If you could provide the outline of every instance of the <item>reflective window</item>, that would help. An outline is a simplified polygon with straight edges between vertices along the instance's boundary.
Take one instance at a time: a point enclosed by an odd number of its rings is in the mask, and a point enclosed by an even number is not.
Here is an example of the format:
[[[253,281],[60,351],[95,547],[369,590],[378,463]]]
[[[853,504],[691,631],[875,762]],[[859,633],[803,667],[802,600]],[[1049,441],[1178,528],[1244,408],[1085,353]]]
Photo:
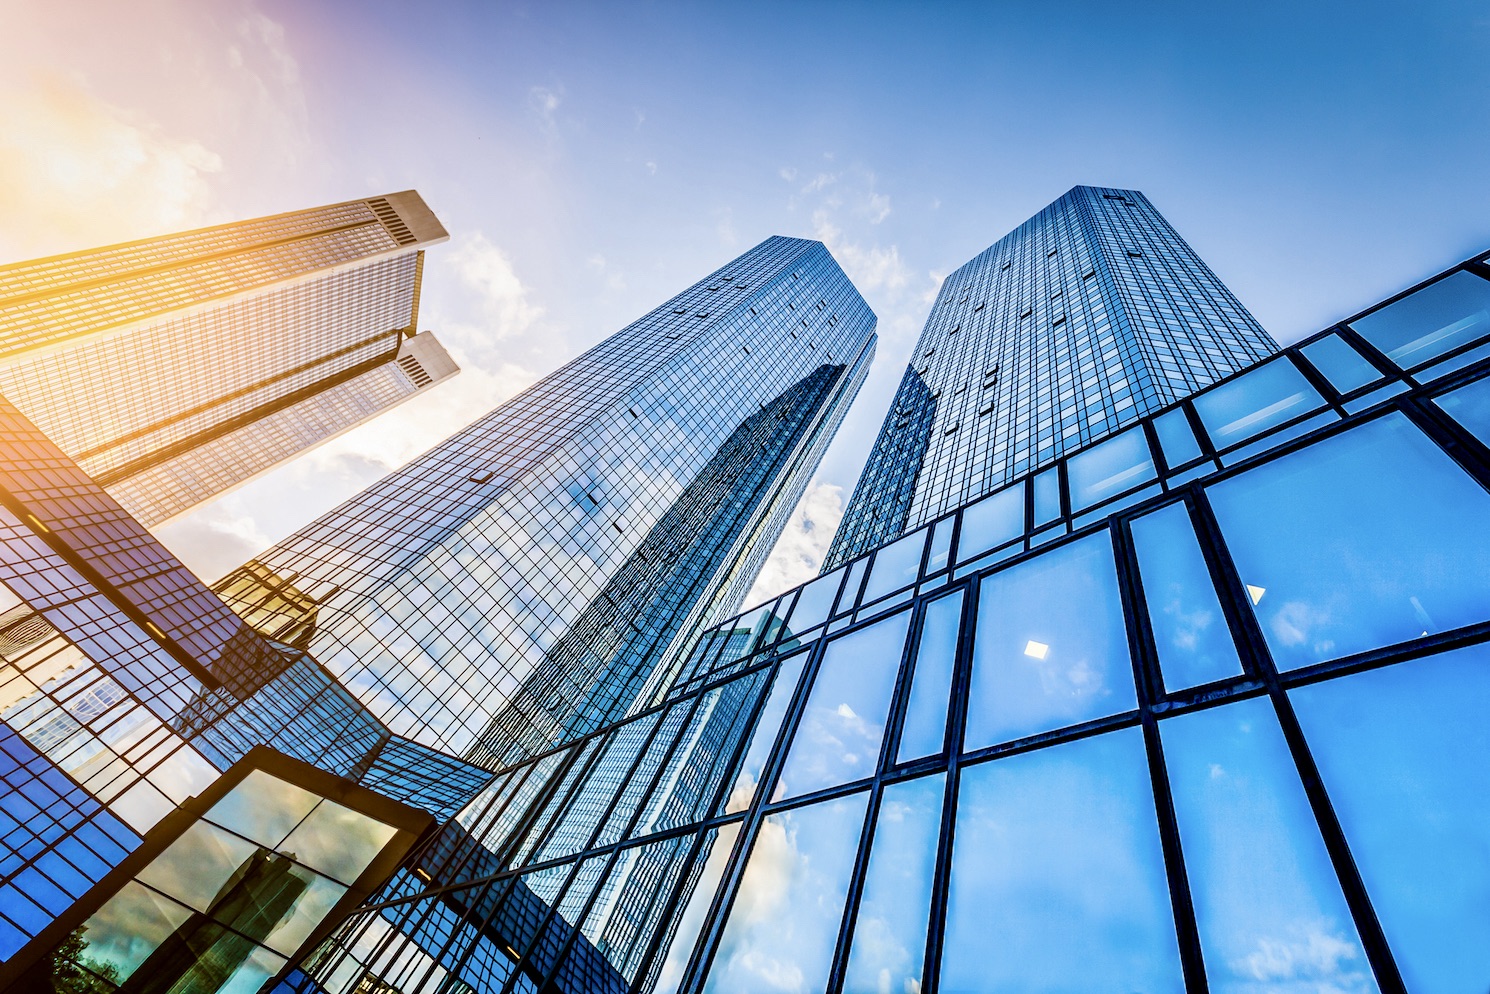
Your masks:
[[[969,750],[1127,710],[1137,705],[1109,533],[1105,530],[1050,551],[982,580],[979,602],[965,746]]]
[[[1193,397],[1192,403],[1213,443],[1220,450],[1239,443],[1278,425],[1323,406],[1323,399],[1286,356],[1270,361],[1221,386]]]
[[[698,858],[704,865],[678,920],[676,930],[664,956],[654,989],[657,994],[675,994],[681,982],[694,946],[740,830],[740,822],[735,822],[705,833],[705,840]]]
[[[924,529],[899,540],[879,550],[875,555],[863,599],[867,603],[914,583],[918,575],[922,553],[926,543],[927,533]]]
[[[283,843],[281,848],[309,866],[347,884],[354,882],[396,833],[393,827],[368,817],[330,800],[323,800]]]
[[[847,890],[862,831],[867,793],[861,793],[772,815],[762,822],[703,990],[720,994],[772,992],[824,990],[840,925]]]
[[[918,991],[921,987],[933,875],[940,831],[945,773],[887,786],[883,792],[845,972],[843,994],[879,994],[883,991]]]
[[[1023,535],[1025,530],[1025,507],[1024,486],[1021,482],[970,506],[963,511],[958,542],[958,562],[964,562],[983,552]]]
[[[1218,521],[1276,662],[1285,670],[1485,620],[1490,589],[1490,496],[1402,415],[1395,412],[1207,488]]]
[[[1331,334],[1303,348],[1302,353],[1330,382],[1340,393],[1344,394],[1381,379],[1383,374],[1348,343],[1336,334]]]
[[[294,828],[322,799],[311,792],[259,770],[253,770],[209,811],[207,817],[254,841],[270,847],[277,847]]]
[[[1490,819],[1490,724],[1485,719],[1485,702],[1490,699],[1490,646],[1481,645],[1296,689],[1290,693],[1323,780],[1408,989],[1425,993],[1484,989],[1490,971]]]
[[[926,570],[927,574],[933,574],[945,568],[948,564],[949,553],[955,517],[948,517],[938,522],[934,528]]]
[[[1490,376],[1466,385],[1434,399],[1435,403],[1484,444],[1490,447]]]
[[[827,643],[774,797],[796,796],[872,775],[875,769],[911,614],[906,610]]]
[[[1152,423],[1160,442],[1167,465],[1172,468],[1183,464],[1200,457],[1202,453],[1193,431],[1183,410],[1177,408],[1155,419]]]
[[[1143,428],[1136,426],[1070,458],[1066,464],[1073,512],[1084,509],[1157,477]]]
[[[830,612],[844,572],[840,569],[830,574],[820,577],[803,587],[790,616],[789,625],[792,631],[801,633],[820,624],[826,620]]]
[[[836,607],[836,613],[842,613],[850,610],[857,605],[862,581],[868,561],[867,557],[855,561],[849,565],[847,578]]]
[[[959,793],[939,989],[947,992],[1182,991],[1183,983],[1142,735],[1137,729],[1126,729],[964,768]]]
[[[1033,526],[1037,527],[1060,516],[1061,512],[1059,471],[1057,467],[1053,467],[1041,473],[1033,479],[1034,514]]]
[[[1218,994],[1252,994],[1259,990],[1324,990],[1365,994],[1376,987],[1298,775],[1268,699],[1260,698],[1164,720],[1160,728],[1210,989]]]
[[[1394,303],[1352,323],[1352,327],[1368,341],[1405,369],[1420,364],[1490,332],[1490,283],[1467,271],[1459,271]]]
[[[803,651],[783,661],[764,705],[738,775],[726,800],[725,814],[746,809],[753,799],[763,770],[780,730],[781,725],[799,682],[803,667],[809,657],[809,652]]]
[[[963,606],[963,591],[930,602],[927,606],[916,652],[911,687],[897,750],[897,761],[904,762],[941,752],[944,746],[949,700]]]
[[[1176,503],[1133,521],[1131,527],[1147,607],[1165,686],[1171,692],[1242,673],[1241,664],[1184,503]]]

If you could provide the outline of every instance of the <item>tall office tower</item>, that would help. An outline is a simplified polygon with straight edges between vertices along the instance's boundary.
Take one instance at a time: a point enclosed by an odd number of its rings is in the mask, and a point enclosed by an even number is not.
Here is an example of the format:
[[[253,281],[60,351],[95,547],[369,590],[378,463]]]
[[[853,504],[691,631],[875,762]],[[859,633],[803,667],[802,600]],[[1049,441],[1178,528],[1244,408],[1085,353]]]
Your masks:
[[[0,391],[141,522],[150,526],[173,517],[370,418],[458,371],[433,335],[416,331],[424,249],[449,237],[417,193],[408,191],[0,267]]]
[[[875,317],[821,243],[777,237],[769,239],[631,324],[427,453],[224,578],[217,589],[240,614],[276,640],[290,632],[397,734],[490,763],[538,750],[616,718],[667,681],[692,631],[737,609],[859,386],[873,354]]]
[[[945,279],[824,564],[826,570],[1054,460],[1275,351],[1278,346],[1144,196],[1136,191],[1077,186]]]
[[[1480,989],[1487,975],[1490,922],[1490,740],[1483,714],[1490,678],[1490,259],[1484,254],[1054,460],[1050,488],[1029,468],[1001,488],[709,631],[659,701],[616,724],[507,769],[453,821],[460,830],[415,855],[410,872],[347,921],[287,989],[312,994],[550,991],[572,994],[777,994],[807,991],[1328,991],[1389,994]]]

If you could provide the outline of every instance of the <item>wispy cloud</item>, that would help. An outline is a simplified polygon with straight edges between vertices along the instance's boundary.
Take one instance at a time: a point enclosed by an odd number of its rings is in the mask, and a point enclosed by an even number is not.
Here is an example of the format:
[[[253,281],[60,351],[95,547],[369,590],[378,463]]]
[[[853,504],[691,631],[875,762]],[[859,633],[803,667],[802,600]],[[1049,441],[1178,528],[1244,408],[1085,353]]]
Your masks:
[[[843,488],[835,485],[815,483],[807,489],[746,599],[747,604],[757,604],[808,581],[817,575],[844,512]]]
[[[905,287],[910,281],[910,271],[901,259],[897,246],[864,245],[848,240],[840,227],[833,223],[827,210],[821,209],[813,213],[813,229],[816,237],[828,247],[848,275],[860,289],[870,291],[882,289],[896,291]]]

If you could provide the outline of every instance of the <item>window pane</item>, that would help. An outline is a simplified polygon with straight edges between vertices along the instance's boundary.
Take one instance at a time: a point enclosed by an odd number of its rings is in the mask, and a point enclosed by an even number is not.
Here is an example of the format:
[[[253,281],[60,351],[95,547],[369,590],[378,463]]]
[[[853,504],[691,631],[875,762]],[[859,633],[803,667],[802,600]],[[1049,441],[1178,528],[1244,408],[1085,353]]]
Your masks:
[[[132,880],[128,882],[85,922],[80,962],[99,972],[113,971],[116,981],[127,979],[152,953],[193,915],[189,909]]]
[[[800,795],[872,775],[875,769],[908,628],[910,611],[904,610],[875,624],[828,642],[773,799]]]
[[[664,957],[654,989],[657,994],[675,994],[682,979],[694,946],[740,830],[740,822],[735,822],[705,833],[705,840],[698,858],[704,861],[698,879],[684,896],[687,902],[678,919],[678,925]]]
[[[916,653],[911,688],[897,751],[898,762],[905,762],[941,752],[944,745],[951,686],[963,604],[963,591],[930,602],[927,607]]]
[[[1152,992],[1184,990],[1141,732],[1126,729],[981,764],[962,771],[939,988],[943,992]]]
[[[1469,272],[1460,271],[1353,323],[1352,327],[1372,344],[1405,369],[1420,364],[1490,332],[1490,284]]]
[[[1072,511],[1079,511],[1157,477],[1144,431],[1140,427],[1128,430],[1072,457],[1067,465]]]
[[[1332,334],[1301,349],[1302,353],[1330,382],[1341,394],[1346,393],[1381,379],[1383,374],[1355,350],[1352,346],[1337,335]]]
[[[1166,688],[1171,692],[1242,673],[1241,665],[1184,503],[1177,503],[1135,520],[1131,527],[1151,625]]]
[[[903,538],[881,549],[875,555],[871,573],[867,583],[863,600],[867,603],[914,583],[918,574],[922,554],[928,534],[924,529]]]
[[[1061,514],[1060,501],[1060,484],[1057,467],[1053,467],[1035,477],[1033,481],[1034,495],[1034,519],[1033,523],[1035,527],[1056,519]]]
[[[1217,994],[1253,994],[1260,990],[1327,990],[1362,994],[1376,989],[1326,850],[1270,703],[1263,698],[1164,720],[1160,728],[1210,989]]]
[[[799,633],[815,627],[827,619],[843,576],[843,570],[840,569],[828,575],[820,577],[807,585],[802,589],[790,616],[789,626],[793,632]]]
[[[864,819],[867,793],[862,793],[772,815],[763,821],[736,895],[704,991],[719,994],[757,994],[769,991],[811,991],[825,988]]]
[[[1153,425],[1159,438],[1167,465],[1172,468],[1188,462],[1201,456],[1201,450],[1183,410],[1175,409],[1155,419]]]
[[[801,677],[803,667],[810,654],[805,650],[781,662],[778,674],[766,700],[736,780],[726,800],[725,814],[746,809],[753,799],[763,770],[778,736],[782,722]]]
[[[1490,699],[1490,646],[1482,645],[1296,689],[1291,696],[1356,861],[1409,991],[1426,993],[1485,989],[1490,973],[1490,821],[1490,724],[1485,721],[1485,702]]]
[[[969,750],[1127,710],[1137,706],[1109,535],[1105,530],[1046,553],[984,579],[980,593],[965,748]]]
[[[271,848],[277,847],[297,824],[314,808],[321,798],[313,793],[259,770],[253,770],[208,812],[207,818],[237,833]]]
[[[1459,388],[1435,399],[1435,403],[1484,444],[1490,447],[1490,376]]]
[[[933,574],[947,567],[951,540],[955,518],[949,517],[940,521],[935,525],[926,567],[926,574]]]
[[[1025,508],[1024,485],[1020,482],[963,510],[960,535],[958,541],[958,562],[964,562],[983,552],[1023,535],[1025,530]]]
[[[233,874],[251,858],[258,849],[256,845],[206,822],[197,821],[138,874],[138,879],[199,911],[206,911],[213,898]]]
[[[347,884],[352,884],[396,833],[393,827],[325,799],[291,834],[281,847],[283,851],[294,853],[297,859],[311,867]]]
[[[1400,414],[1393,413],[1207,488],[1216,516],[1278,667],[1290,669],[1485,620],[1490,596],[1490,496]]]
[[[1287,357],[1279,357],[1220,387],[1212,389],[1193,398],[1192,404],[1216,447],[1222,450],[1323,405],[1323,400]]]
[[[945,773],[888,786],[882,795],[870,859],[856,917],[855,929],[845,971],[844,994],[878,994],[882,991],[917,991],[921,986],[933,874],[939,840]]]

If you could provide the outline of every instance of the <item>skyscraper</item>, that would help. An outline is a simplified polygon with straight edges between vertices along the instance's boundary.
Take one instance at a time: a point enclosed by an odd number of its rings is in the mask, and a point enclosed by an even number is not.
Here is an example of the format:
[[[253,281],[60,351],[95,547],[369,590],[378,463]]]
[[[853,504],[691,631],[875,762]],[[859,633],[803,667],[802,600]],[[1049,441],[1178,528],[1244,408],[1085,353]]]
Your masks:
[[[0,267],[0,391],[146,526],[171,518],[370,418],[458,371],[432,334],[417,329],[423,250],[449,236],[416,192],[407,191]]]
[[[488,762],[540,750],[620,717],[650,688],[663,686],[694,629],[736,610],[864,377],[873,353],[875,318],[821,243],[773,237],[658,307],[416,460],[289,537],[217,585],[229,604],[272,638],[292,629],[305,637],[301,644],[399,735]]]
[[[829,569],[999,487],[1019,474],[1048,465],[1064,452],[1092,442],[1275,351],[1278,346],[1144,196],[1137,191],[1077,186],[945,279],[824,564]]]

